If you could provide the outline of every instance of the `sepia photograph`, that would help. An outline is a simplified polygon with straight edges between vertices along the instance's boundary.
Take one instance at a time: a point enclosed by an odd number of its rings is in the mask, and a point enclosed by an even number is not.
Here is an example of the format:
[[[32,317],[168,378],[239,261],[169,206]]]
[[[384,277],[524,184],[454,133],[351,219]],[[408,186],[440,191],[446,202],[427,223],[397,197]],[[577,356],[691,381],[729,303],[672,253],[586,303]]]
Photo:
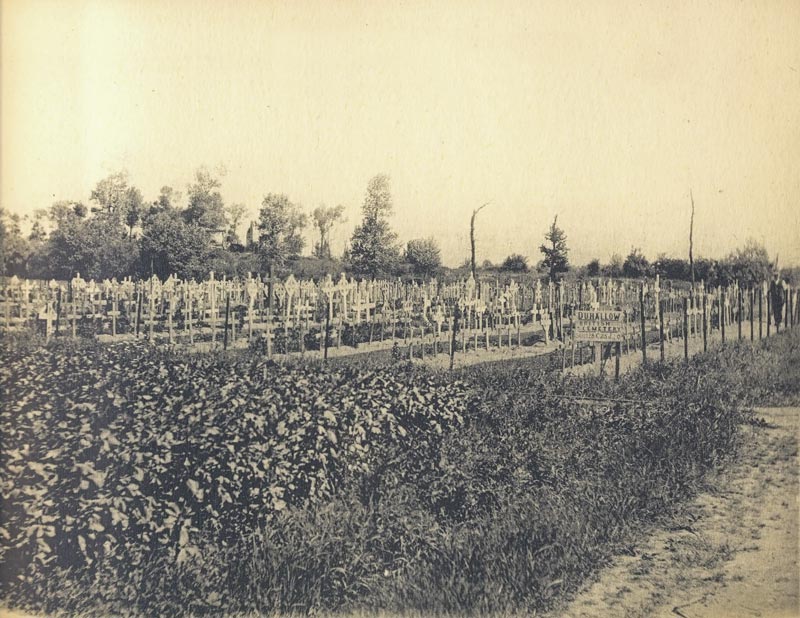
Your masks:
[[[0,0],[0,618],[797,618],[800,612],[800,5],[797,0],[403,0]]]

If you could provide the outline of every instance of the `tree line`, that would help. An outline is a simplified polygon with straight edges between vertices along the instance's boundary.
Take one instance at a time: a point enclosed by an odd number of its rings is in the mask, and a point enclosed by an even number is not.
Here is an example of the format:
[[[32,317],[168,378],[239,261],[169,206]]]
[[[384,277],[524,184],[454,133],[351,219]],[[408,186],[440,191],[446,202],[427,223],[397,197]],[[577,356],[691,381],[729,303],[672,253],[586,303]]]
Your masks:
[[[662,256],[651,262],[636,248],[625,259],[615,254],[606,265],[595,259],[577,268],[569,264],[567,238],[556,217],[548,229],[539,250],[543,258],[531,268],[525,255],[511,254],[498,266],[485,259],[480,267],[476,266],[474,233],[476,209],[470,222],[472,256],[458,269],[443,268],[439,246],[434,238],[411,239],[402,246],[389,221],[394,210],[389,177],[380,173],[368,181],[359,221],[342,256],[333,257],[330,240],[333,228],[343,222],[344,205],[316,207],[309,216],[285,194],[269,193],[262,200],[257,220],[251,224],[243,240],[238,233],[247,210],[243,203],[226,204],[221,193],[221,175],[201,166],[187,186],[185,204],[182,193],[164,185],[155,199],[148,202],[123,171],[100,180],[91,192],[88,202],[62,200],[33,213],[28,234],[22,234],[22,217],[0,208],[0,274],[43,279],[69,279],[78,274],[87,279],[159,276],[163,279],[172,274],[185,279],[204,279],[211,271],[230,276],[244,276],[249,272],[287,274],[315,277],[344,271],[356,277],[426,277],[447,274],[448,269],[463,276],[468,270],[513,273],[535,272],[556,281],[562,277],[651,277],[657,274],[670,279],[703,280],[712,285],[737,280],[743,282],[760,281],[769,276],[773,267],[765,248],[752,240],[722,260],[700,258],[692,261]],[[312,258],[302,257],[309,221],[317,239],[312,245]]]

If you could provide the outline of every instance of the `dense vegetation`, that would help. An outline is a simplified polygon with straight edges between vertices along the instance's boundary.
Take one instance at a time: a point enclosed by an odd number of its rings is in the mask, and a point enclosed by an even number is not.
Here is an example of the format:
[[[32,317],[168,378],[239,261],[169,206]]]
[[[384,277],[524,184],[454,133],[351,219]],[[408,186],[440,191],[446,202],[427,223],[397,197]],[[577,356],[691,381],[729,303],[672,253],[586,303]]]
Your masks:
[[[629,374],[617,384],[597,378],[562,377],[537,370],[529,361],[466,368],[455,374],[436,374],[401,364],[366,371],[357,366],[275,365],[254,357],[193,356],[149,349],[142,345],[51,344],[44,349],[6,340],[2,354],[2,526],[0,534],[2,597],[12,604],[53,610],[170,615],[255,611],[273,613],[388,609],[484,614],[493,611],[542,609],[579,584],[648,519],[664,514],[693,491],[705,471],[735,454],[739,424],[748,418],[747,404],[770,397],[797,401],[799,346],[796,330],[755,346],[735,345],[680,363],[654,364]]]
[[[478,274],[474,255],[457,269],[444,268],[436,238],[408,239],[403,252],[390,220],[394,210],[389,178],[379,174],[368,181],[360,219],[342,256],[333,255],[330,241],[333,228],[343,222],[345,208],[320,206],[309,213],[283,193],[266,193],[255,220],[247,226],[248,205],[224,202],[222,192],[222,175],[201,167],[187,186],[185,196],[168,186],[162,187],[158,196],[150,202],[130,181],[125,172],[114,173],[98,182],[87,200],[60,200],[23,218],[0,207],[0,276],[70,280],[77,272],[87,279],[159,276],[204,279],[211,270],[220,275],[243,276],[250,272],[265,273],[271,268],[275,274],[319,278],[344,272],[357,277],[466,277],[471,270]],[[543,235],[545,243],[529,252],[542,258],[534,265],[537,276],[554,278],[606,276],[636,278],[660,276],[673,280],[702,280],[714,287],[736,281],[748,285],[768,279],[774,266],[763,245],[751,240],[722,259],[696,258],[691,265],[686,259],[661,255],[651,262],[634,247],[625,258],[615,254],[606,265],[596,258],[584,266],[573,266],[568,259],[567,234],[557,226],[557,217]],[[497,266],[483,259],[482,273],[492,275],[528,272],[528,255],[512,254]],[[310,256],[302,254],[310,221],[314,240]],[[784,269],[784,275],[796,282],[797,269]]]

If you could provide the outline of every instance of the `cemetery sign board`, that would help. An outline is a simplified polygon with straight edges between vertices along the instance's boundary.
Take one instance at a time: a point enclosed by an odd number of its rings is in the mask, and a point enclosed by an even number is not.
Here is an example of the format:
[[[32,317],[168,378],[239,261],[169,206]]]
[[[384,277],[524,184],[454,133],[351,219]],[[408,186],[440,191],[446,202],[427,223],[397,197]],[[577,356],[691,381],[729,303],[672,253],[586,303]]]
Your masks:
[[[624,312],[615,310],[579,310],[575,312],[574,337],[576,341],[603,342],[618,342],[624,339],[626,322]]]

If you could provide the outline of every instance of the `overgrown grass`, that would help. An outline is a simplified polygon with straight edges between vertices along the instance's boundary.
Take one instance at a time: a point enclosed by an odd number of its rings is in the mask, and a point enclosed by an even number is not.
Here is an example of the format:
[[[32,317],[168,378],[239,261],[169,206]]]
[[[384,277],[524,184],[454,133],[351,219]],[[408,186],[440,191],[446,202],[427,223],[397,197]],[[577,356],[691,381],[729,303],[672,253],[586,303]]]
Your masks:
[[[398,365],[386,370],[429,385],[466,384],[468,389],[449,392],[464,417],[461,423],[425,426],[438,439],[386,440],[373,436],[373,455],[351,469],[346,465],[357,460],[344,456],[340,473],[331,476],[332,491],[316,500],[294,500],[272,518],[246,518],[240,529],[222,534],[212,526],[201,527],[192,559],[177,561],[178,528],[168,542],[147,549],[143,563],[125,562],[143,548],[118,547],[114,559],[101,553],[91,565],[77,557],[58,566],[23,565],[30,581],[4,580],[3,596],[14,604],[33,608],[98,614],[201,615],[386,612],[473,615],[541,611],[577,586],[618,548],[629,543],[644,523],[667,513],[696,490],[705,472],[735,455],[741,422],[749,418],[749,405],[797,401],[800,381],[797,330],[756,345],[733,345],[695,357],[689,362],[655,363],[624,376],[618,384],[595,377],[563,377],[525,361],[468,367],[453,374],[432,375]],[[238,359],[232,373],[244,384],[263,375],[264,366]],[[231,416],[218,439],[222,445],[239,439],[236,408],[215,411]],[[368,410],[371,394],[366,386],[350,390]],[[169,388],[182,393],[181,373],[172,371]],[[202,359],[191,357],[177,364],[195,370]],[[316,384],[321,390],[335,383],[328,376]],[[72,365],[76,384],[81,383],[81,367]],[[332,409],[341,428],[343,409]],[[398,395],[390,395],[387,405],[396,405]],[[434,419],[440,410],[429,408],[427,415]],[[154,466],[146,474],[164,474]],[[211,397],[208,406],[224,405]],[[122,479],[131,471],[115,470]],[[311,404],[311,418],[319,417]],[[169,420],[180,423],[180,413]]]

